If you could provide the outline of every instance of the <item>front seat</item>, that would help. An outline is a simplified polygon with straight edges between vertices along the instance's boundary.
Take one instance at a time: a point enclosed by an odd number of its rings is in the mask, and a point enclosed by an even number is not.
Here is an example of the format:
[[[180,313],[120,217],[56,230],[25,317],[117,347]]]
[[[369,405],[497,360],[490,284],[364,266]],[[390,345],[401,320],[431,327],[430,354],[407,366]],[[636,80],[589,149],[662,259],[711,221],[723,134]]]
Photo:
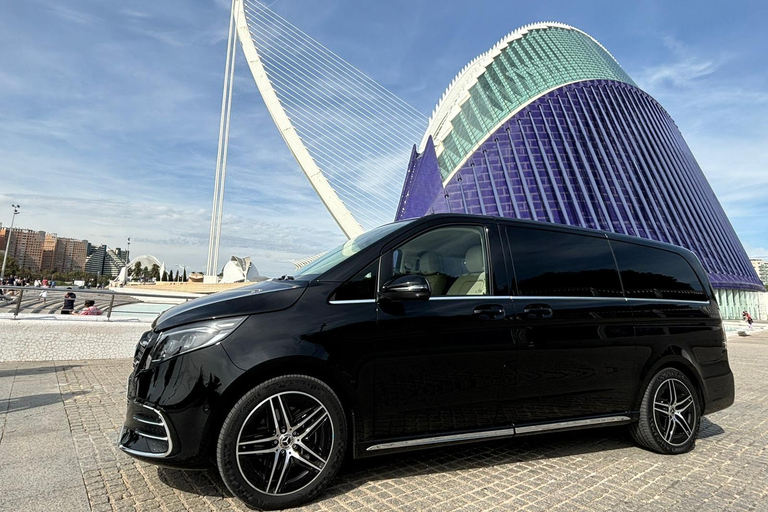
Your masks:
[[[438,256],[434,253],[428,252],[421,255],[419,262],[419,272],[425,277],[429,283],[431,288],[431,295],[436,296],[443,295],[448,281],[448,276],[441,273],[440,260]]]
[[[465,257],[465,266],[468,273],[458,277],[448,290],[447,295],[482,295],[486,294],[486,282],[485,263],[481,246],[473,246],[467,250]]]

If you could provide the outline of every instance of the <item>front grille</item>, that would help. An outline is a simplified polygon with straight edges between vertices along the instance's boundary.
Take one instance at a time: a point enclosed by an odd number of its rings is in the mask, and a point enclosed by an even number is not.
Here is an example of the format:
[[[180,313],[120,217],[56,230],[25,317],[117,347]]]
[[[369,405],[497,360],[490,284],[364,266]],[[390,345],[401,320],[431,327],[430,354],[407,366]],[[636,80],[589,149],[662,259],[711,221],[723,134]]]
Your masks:
[[[169,455],[172,448],[172,441],[168,427],[161,413],[153,408],[142,404],[130,403],[128,409],[128,415],[120,434],[119,447],[128,453],[145,457],[159,458]]]
[[[158,334],[152,331],[148,331],[143,333],[138,344],[137,344],[133,360],[133,365],[134,369],[139,367],[145,355],[154,344],[158,337]]]

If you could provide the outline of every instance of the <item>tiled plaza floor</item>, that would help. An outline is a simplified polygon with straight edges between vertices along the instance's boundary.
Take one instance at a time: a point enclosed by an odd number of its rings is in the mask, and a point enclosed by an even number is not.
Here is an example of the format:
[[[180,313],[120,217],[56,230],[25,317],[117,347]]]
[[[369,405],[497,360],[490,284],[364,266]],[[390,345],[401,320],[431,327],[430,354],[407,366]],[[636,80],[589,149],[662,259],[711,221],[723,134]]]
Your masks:
[[[623,427],[529,437],[391,456],[346,464],[328,491],[302,510],[360,511],[364,510],[433,511],[469,510],[584,511],[672,510],[681,511],[768,510],[768,332],[745,338],[730,338],[729,349],[737,386],[737,400],[733,407],[704,419],[695,451],[681,456],[661,456],[636,447]],[[48,362],[0,364],[0,510],[147,510],[248,510],[229,493],[216,472],[187,472],[160,468],[137,461],[119,451],[115,443],[125,409],[125,387],[131,360]]]

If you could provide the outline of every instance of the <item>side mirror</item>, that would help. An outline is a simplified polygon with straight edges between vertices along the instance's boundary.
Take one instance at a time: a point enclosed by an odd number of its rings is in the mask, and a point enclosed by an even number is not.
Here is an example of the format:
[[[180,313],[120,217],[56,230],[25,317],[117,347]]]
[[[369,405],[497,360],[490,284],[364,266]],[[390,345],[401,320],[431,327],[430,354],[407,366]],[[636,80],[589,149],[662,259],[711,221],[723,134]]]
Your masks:
[[[406,275],[395,277],[384,284],[379,295],[379,299],[387,299],[393,301],[405,301],[428,300],[431,295],[431,288],[429,282],[425,277],[418,275]]]

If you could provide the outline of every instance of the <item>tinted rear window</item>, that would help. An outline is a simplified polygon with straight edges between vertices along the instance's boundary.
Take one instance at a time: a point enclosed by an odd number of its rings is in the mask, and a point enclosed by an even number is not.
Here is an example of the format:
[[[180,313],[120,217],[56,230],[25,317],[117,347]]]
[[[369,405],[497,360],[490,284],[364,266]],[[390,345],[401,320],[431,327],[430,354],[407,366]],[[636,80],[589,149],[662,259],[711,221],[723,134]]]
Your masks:
[[[707,296],[701,283],[690,264],[680,255],[666,250],[643,246],[630,243],[611,241],[612,245],[621,274],[627,297],[642,298],[654,298],[678,300],[707,300]]]
[[[518,295],[529,296],[562,296],[611,297],[622,296],[619,278],[607,239],[582,235],[534,229],[514,227],[506,227],[511,250],[517,283]]]

